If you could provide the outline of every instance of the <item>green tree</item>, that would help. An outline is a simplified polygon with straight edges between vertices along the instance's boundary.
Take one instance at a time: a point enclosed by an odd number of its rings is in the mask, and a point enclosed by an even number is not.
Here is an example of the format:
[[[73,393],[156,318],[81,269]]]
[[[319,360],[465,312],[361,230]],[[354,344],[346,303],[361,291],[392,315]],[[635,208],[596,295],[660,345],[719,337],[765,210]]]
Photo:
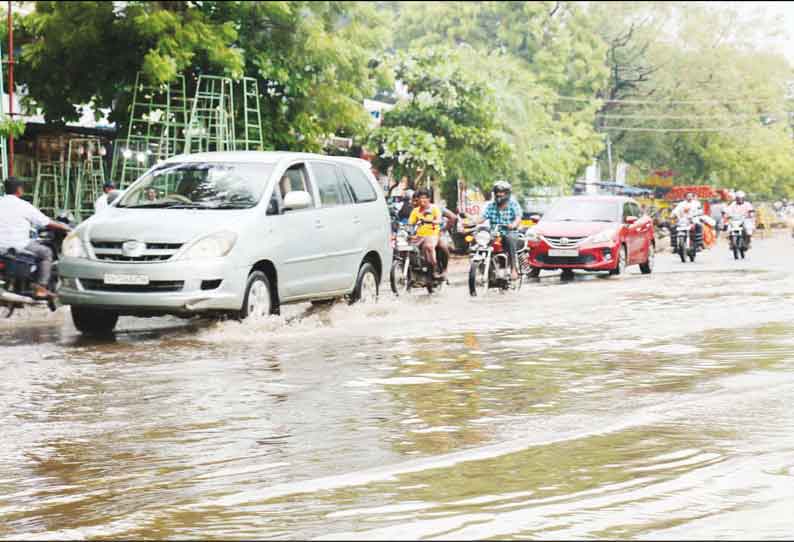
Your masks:
[[[419,167],[426,174],[437,173],[443,180],[443,195],[449,201],[454,201],[455,182],[459,177],[480,185],[492,182],[497,177],[507,173],[511,153],[509,147],[499,132],[495,119],[496,106],[492,92],[486,84],[473,73],[467,71],[456,53],[445,48],[437,47],[399,54],[394,59],[394,77],[405,86],[410,97],[383,115],[383,126],[374,131],[370,139],[371,146],[378,148],[381,168],[392,166],[396,172],[404,172],[406,167],[414,168],[415,177],[420,176]],[[434,171],[424,171],[426,166]]]
[[[381,48],[381,16],[369,5],[357,2],[262,2],[222,1],[96,2],[37,2],[35,11],[21,20],[18,38],[23,45],[21,62],[17,66],[18,81],[28,87],[30,100],[43,109],[48,121],[70,121],[79,117],[73,104],[91,103],[95,108],[112,108],[111,120],[125,124],[131,91],[138,70],[154,83],[169,81],[179,74],[185,75],[191,94],[198,74],[205,73],[238,78],[245,74],[259,79],[266,148],[320,151],[327,136],[365,134],[368,120],[360,102],[388,83],[388,74],[375,60]]]

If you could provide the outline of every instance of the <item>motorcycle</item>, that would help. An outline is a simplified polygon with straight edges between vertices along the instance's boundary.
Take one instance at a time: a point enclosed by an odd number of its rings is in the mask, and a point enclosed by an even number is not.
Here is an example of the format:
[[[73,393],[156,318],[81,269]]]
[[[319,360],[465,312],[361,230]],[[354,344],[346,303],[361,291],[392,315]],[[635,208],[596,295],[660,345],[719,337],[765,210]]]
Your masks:
[[[729,246],[733,254],[735,259],[744,259],[746,251],[748,250],[745,223],[745,217],[737,215],[729,217],[727,227],[729,234]]]
[[[426,288],[429,294],[440,289],[447,282],[446,278],[436,276],[434,270],[426,260],[418,246],[411,242],[411,238],[415,236],[416,226],[405,224],[400,224],[392,242],[394,251],[392,267],[390,273],[390,282],[392,290],[398,296],[402,293],[408,293],[413,288]],[[441,269],[445,269],[448,263],[446,253],[437,247],[436,252],[437,263]]]
[[[34,298],[33,293],[34,289],[33,282],[38,270],[39,262],[35,255],[27,252],[10,249],[0,254],[0,308],[4,309],[4,317],[9,318],[13,315],[16,309],[25,306],[43,305],[48,307],[50,311],[55,311],[57,307],[55,298],[51,297],[43,300]],[[38,242],[49,247],[53,253],[53,265],[50,280],[46,288],[51,292],[56,292],[58,285],[58,261],[62,244],[67,234],[60,230],[43,230],[38,233]],[[74,227],[74,216],[70,213],[65,213],[56,217],[57,221]]]
[[[699,222],[699,217],[691,218],[684,216],[679,218],[675,227],[675,239],[674,252],[680,256],[681,262],[686,262],[686,257],[689,257],[690,262],[694,262],[702,242],[702,233],[696,236],[696,226]]]
[[[469,274],[469,287],[470,295],[474,297],[481,293],[485,293],[492,288],[497,288],[503,291],[510,289],[520,290],[528,267],[526,241],[522,233],[518,234],[522,246],[518,251],[517,256],[519,268],[518,278],[515,282],[511,276],[509,256],[503,243],[504,239],[498,226],[490,227],[480,224],[466,238],[471,244],[471,256]]]

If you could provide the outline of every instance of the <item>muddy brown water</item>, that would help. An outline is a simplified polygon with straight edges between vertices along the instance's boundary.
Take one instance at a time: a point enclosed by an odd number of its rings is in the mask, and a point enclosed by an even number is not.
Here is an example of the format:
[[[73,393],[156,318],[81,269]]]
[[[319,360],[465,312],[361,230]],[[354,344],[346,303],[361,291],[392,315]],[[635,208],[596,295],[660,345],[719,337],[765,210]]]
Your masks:
[[[101,341],[80,338],[66,312],[25,311],[0,325],[0,538],[317,538],[321,539],[626,538],[789,538],[794,530],[794,297],[792,240],[783,237],[757,242],[747,261],[735,263],[723,243],[690,265],[660,253],[654,275],[604,279],[582,275],[565,284],[552,273],[516,294],[470,299],[463,286],[454,286],[431,298],[423,294],[395,300],[388,295],[372,307],[288,308],[283,317],[259,323],[122,319],[115,338]]]

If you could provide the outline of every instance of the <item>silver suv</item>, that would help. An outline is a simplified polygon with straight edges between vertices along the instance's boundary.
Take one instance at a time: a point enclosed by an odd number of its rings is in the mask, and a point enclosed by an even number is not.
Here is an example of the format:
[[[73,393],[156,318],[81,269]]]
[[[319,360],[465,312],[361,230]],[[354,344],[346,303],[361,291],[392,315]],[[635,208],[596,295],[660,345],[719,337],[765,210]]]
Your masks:
[[[382,277],[391,267],[390,220],[383,194],[366,161],[352,158],[281,152],[218,152],[175,156],[152,168],[134,183],[107,210],[86,220],[65,241],[59,266],[61,303],[70,305],[74,324],[82,333],[99,334],[112,332],[120,315],[149,316],[171,315],[188,316],[200,313],[225,313],[241,318],[258,318],[279,312],[279,304],[302,301],[324,301],[346,296],[352,301],[375,299]]]

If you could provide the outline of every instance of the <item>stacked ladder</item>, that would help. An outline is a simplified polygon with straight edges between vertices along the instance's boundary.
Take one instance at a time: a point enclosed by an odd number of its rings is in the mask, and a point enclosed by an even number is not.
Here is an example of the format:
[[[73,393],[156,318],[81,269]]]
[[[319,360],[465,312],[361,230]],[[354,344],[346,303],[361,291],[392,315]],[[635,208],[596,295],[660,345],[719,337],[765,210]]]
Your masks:
[[[114,152],[111,174],[120,188],[124,188],[158,161],[182,152],[185,146],[185,137],[188,103],[186,95],[186,85],[184,77],[180,75],[171,83],[159,85],[150,85],[139,71],[136,77],[126,139],[117,143]]]
[[[78,220],[82,220],[92,214],[94,210],[93,206],[95,201],[102,194],[102,186],[105,181],[104,162],[100,152],[103,143],[97,138],[75,138],[68,141],[64,202],[72,206]]]
[[[37,171],[33,195],[33,205],[49,216],[55,216],[59,211],[68,207],[62,196],[62,191],[61,189],[63,180],[61,163],[57,161],[37,161]]]
[[[242,108],[243,124],[242,137],[236,140],[236,145],[237,149],[250,151],[263,150],[264,145],[261,119],[260,98],[258,84],[256,79],[249,77],[245,77],[241,80],[242,100]]]
[[[236,149],[235,128],[234,116],[235,114],[232,79],[226,77],[199,75],[196,93],[193,100],[190,117],[186,132],[184,153],[195,153],[213,151],[230,151]]]

